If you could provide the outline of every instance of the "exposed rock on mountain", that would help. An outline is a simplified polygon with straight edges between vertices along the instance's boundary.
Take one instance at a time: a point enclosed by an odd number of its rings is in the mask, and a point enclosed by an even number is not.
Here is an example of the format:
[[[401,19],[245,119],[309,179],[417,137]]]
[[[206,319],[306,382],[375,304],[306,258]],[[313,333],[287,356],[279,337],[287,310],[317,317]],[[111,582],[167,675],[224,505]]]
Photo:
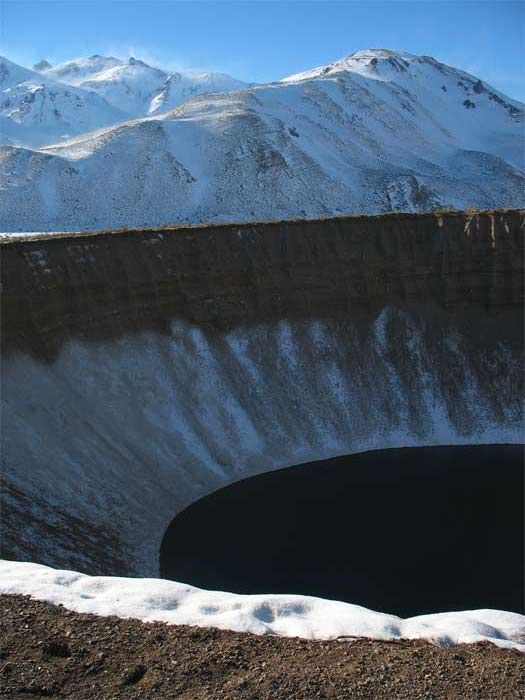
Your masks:
[[[43,59],[37,63],[33,66],[33,70],[36,71],[44,71],[44,70],[52,68],[52,64],[50,64],[47,60]]]
[[[0,228],[7,231],[71,230],[187,222],[287,218],[297,216],[320,216],[354,212],[377,213],[391,210],[420,211],[442,208],[518,207],[524,204],[523,133],[523,107],[473,77],[429,58],[380,50],[361,51],[339,62],[274,83],[237,92],[195,96],[176,109],[95,132],[39,150],[0,149]],[[154,96],[151,105],[156,110],[168,104],[171,84]],[[109,72],[144,68],[118,65]],[[465,108],[468,99],[476,108]]]

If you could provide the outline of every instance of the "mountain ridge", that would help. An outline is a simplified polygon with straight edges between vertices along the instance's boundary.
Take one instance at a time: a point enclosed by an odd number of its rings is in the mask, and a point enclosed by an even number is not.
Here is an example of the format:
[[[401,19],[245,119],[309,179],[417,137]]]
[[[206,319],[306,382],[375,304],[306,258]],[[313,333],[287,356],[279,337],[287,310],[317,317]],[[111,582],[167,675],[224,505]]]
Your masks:
[[[24,68],[0,55],[0,143],[37,148],[67,136],[72,136],[104,126],[113,125],[126,119],[126,114],[109,103],[95,92],[63,84],[36,71]]]
[[[112,57],[95,55],[72,60],[44,70],[44,75],[51,75],[63,82],[95,91],[116,107],[126,112],[131,117],[137,117],[175,107],[188,97],[206,91],[212,92],[244,87],[249,85],[223,73],[196,71],[171,71],[152,66],[137,58],[131,57],[126,61]],[[175,82],[176,89],[172,88]]]
[[[194,94],[242,88],[246,84],[224,74],[191,72],[171,73],[152,67],[138,59],[131,58],[126,62],[116,58],[95,55],[52,66],[43,59],[31,69],[25,68],[0,55],[0,144],[36,148],[63,141],[73,136],[124,121],[173,108]]]
[[[523,106],[475,77],[431,59],[380,50],[363,50],[332,64],[271,83],[247,87],[237,91],[194,95],[173,108],[89,132],[37,149],[0,148],[0,228],[6,231],[67,230],[150,226],[234,220],[316,217],[356,213],[372,214],[395,210],[516,208],[523,206]],[[31,207],[20,205],[30,199]]]

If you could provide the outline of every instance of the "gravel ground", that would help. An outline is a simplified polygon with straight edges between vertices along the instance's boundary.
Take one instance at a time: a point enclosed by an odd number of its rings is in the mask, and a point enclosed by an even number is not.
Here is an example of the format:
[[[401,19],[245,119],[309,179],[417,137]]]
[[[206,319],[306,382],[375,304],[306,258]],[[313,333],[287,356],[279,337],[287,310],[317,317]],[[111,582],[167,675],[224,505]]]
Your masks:
[[[168,625],[81,614],[16,595],[0,595],[0,697],[23,699],[39,697],[109,700],[115,698],[198,700],[232,699],[261,700],[308,700],[318,698],[389,700],[420,698],[431,700],[516,700],[525,697],[525,657],[514,650],[504,650],[487,643],[442,649],[421,641],[382,642],[363,639],[348,639],[325,642],[268,636],[264,637],[206,628]]]

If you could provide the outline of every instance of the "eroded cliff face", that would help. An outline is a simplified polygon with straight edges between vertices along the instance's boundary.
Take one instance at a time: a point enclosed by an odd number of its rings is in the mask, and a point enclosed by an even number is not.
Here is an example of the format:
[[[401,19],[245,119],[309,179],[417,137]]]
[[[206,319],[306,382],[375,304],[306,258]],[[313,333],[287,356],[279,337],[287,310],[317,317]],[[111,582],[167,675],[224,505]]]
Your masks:
[[[2,379],[4,464],[3,554],[94,573],[157,575],[160,541],[172,517],[192,501],[228,483],[260,472],[340,454],[408,445],[522,442],[523,350],[523,211],[503,211],[474,214],[399,215],[57,236],[19,239],[2,245],[3,289]]]

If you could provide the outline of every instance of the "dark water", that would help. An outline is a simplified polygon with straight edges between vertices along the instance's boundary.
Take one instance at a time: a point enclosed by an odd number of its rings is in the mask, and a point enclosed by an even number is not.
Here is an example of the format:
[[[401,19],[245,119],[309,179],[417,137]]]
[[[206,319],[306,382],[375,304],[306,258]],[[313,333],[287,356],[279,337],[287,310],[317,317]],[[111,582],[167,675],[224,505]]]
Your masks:
[[[165,534],[160,554],[161,576],[205,588],[247,593],[289,592],[343,600],[403,616],[431,612],[488,607],[523,612],[524,531],[523,526],[524,448],[520,446],[491,446],[413,448],[372,452],[302,465],[244,480],[200,500],[175,518]]]

